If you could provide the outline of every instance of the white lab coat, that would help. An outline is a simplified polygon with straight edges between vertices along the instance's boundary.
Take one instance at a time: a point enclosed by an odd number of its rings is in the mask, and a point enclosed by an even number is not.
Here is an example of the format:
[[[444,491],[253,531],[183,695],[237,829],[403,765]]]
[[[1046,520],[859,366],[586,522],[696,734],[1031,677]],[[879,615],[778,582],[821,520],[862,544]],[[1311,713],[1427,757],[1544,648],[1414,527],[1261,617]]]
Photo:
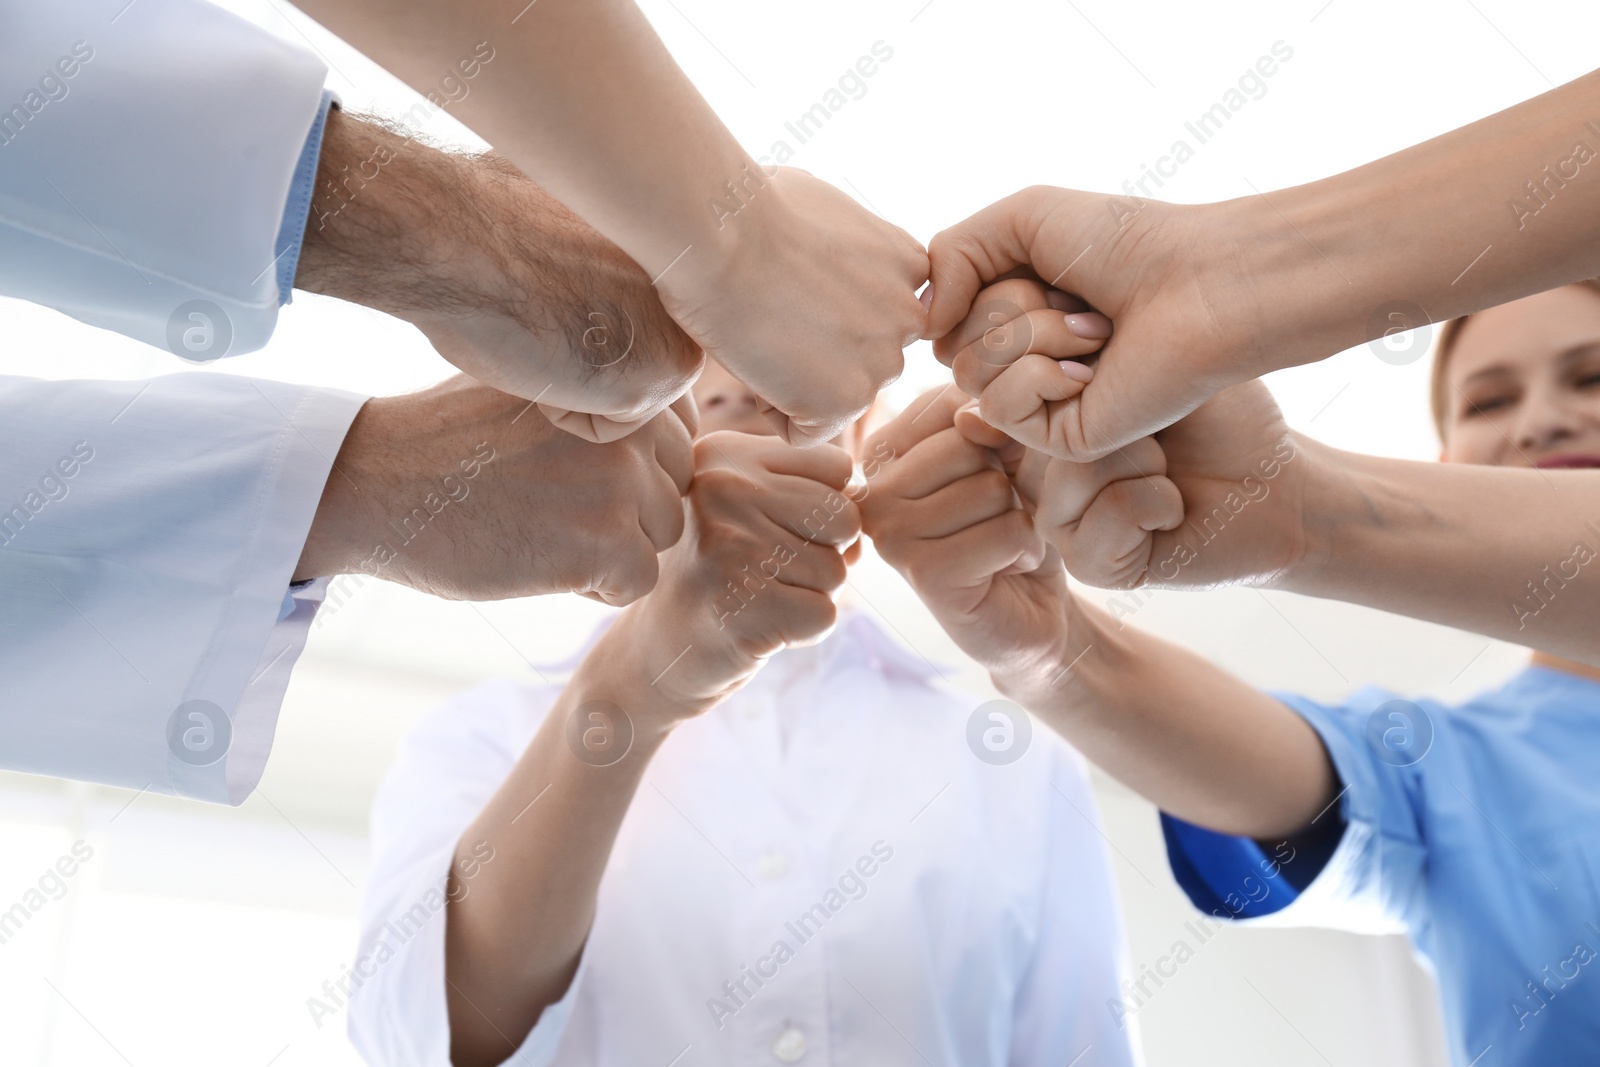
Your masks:
[[[145,383],[0,379],[0,670],[8,689],[0,708],[0,767],[239,803],[262,772],[287,677],[321,593],[320,583],[289,595],[288,584],[334,457],[363,397],[236,378],[179,374]],[[232,342],[200,351],[213,357],[259,348],[273,331],[280,295],[273,255],[293,174],[320,106],[325,67],[314,55],[201,0],[5,0],[0,3],[0,290],[162,347],[187,330],[226,332]]]
[[[6,699],[0,702],[0,767],[238,804],[261,776],[287,680],[325,582],[288,595],[290,581],[334,458],[363,398],[336,391],[191,372],[140,382],[58,382],[0,377],[0,596],[0,677],[6,680]]]
[[[596,917],[573,983],[528,1034],[509,1034],[506,1054],[517,1067],[616,1067],[651,1064],[697,1067],[792,1063],[839,1067],[924,1063],[944,1067],[1120,1067],[1137,1061],[1134,1037],[1110,1012],[1122,973],[1122,926],[1083,762],[1059,738],[1038,727],[1022,759],[1000,767],[979,760],[967,746],[968,718],[981,702],[932,685],[930,667],[857,614],[817,648],[781,652],[747,687],[704,716],[681,724],[658,751],[624,819],[600,886]],[[458,840],[510,771],[559,691],[505,680],[466,693],[426,716],[406,739],[374,805],[372,867],[354,970],[307,1002],[319,1025],[343,1012],[347,988],[351,1037],[374,1067],[447,1067],[449,1042],[444,963],[444,883]],[[871,870],[830,899],[846,871]],[[794,953],[778,966],[772,949],[782,939]],[[518,818],[540,818],[538,803]]]
[[[183,309],[201,301],[222,313],[210,326],[232,332],[228,354],[259,349],[274,330],[280,294],[273,253],[295,167],[319,111],[326,67],[314,54],[201,0],[0,0],[0,292],[61,310],[84,321],[169,349],[169,327],[181,332],[195,323]]]

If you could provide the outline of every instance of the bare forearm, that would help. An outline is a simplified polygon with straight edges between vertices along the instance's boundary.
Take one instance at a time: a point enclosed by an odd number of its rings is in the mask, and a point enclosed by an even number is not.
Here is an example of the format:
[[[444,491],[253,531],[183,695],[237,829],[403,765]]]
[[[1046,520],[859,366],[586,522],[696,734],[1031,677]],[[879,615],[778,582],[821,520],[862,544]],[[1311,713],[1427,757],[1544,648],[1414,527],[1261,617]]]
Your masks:
[[[1357,603],[1467,630],[1595,665],[1600,659],[1600,472],[1581,470],[1535,470],[1411,462],[1341,452],[1304,441],[1318,452],[1319,486],[1307,494],[1310,509],[1303,522],[1315,542],[1306,564],[1292,573],[1285,586],[1301,593]]]
[[[1439,321],[1600,274],[1600,71],[1485,119],[1346,173],[1306,185],[1236,201],[1232,206],[1256,221],[1240,231],[1259,235],[1243,261],[1255,281],[1238,288],[1255,292],[1282,335],[1262,342],[1279,356],[1273,367],[1311,361],[1362,343],[1393,327],[1410,328],[1424,324],[1415,311],[1387,306],[1399,300],[1422,308],[1428,320]],[[1273,306],[1301,309],[1299,314],[1271,313]]]
[[[300,6],[420,92],[438,94],[442,77],[460,78],[457,64],[478,54],[481,43],[493,49],[494,60],[482,66],[465,97],[450,105],[453,114],[493,144],[502,155],[620,245],[655,277],[690,245],[711,242],[718,231],[707,200],[723,195],[723,182],[740,180],[750,159],[695,90],[631,0],[541,0],[518,12],[520,5],[478,0],[446,4],[430,0],[409,0],[381,5],[342,0],[309,0]]]
[[[455,313],[501,311],[535,334],[557,333],[576,351],[602,300],[655,300],[642,271],[622,252],[503,159],[444,152],[415,139],[409,131],[335,109],[329,115],[310,214],[297,271],[296,287],[366,305],[412,321]]]
[[[631,610],[618,620],[586,658],[501,788],[460,840],[460,851],[482,841],[494,847],[495,863],[483,866],[465,894],[453,894],[448,910],[446,960],[453,1060],[457,1067],[501,1063],[533,1027],[544,1009],[561,998],[570,984],[594,918],[598,887],[617,833],[652,756],[686,709],[667,707],[649,683],[672,659],[672,652],[655,653],[637,625],[644,612]]]
[[[1024,678],[994,677],[995,685],[1063,736],[1099,767],[1168,813],[1220,832],[1277,839],[1303,830],[1337,793],[1336,779],[1321,742],[1311,727],[1283,704],[1192,653],[1132,627],[1119,628],[1116,620],[1078,601],[1070,611],[1072,636],[1062,663]]]

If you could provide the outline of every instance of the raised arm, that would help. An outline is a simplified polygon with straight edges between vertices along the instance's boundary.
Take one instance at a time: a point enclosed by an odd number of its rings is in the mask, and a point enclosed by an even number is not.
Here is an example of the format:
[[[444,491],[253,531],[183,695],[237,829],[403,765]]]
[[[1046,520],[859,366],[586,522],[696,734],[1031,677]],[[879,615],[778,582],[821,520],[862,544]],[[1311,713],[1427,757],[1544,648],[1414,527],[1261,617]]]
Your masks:
[[[553,422],[589,440],[608,441],[632,431],[682,393],[700,370],[703,355],[663,309],[648,276],[629,256],[501,158],[440,151],[401,128],[335,109],[328,116],[294,285],[370,306],[414,323],[446,359],[488,385],[536,402]]]
[[[697,442],[697,473],[689,497],[689,527],[683,542],[662,557],[663,577],[653,594],[624,612],[587,656],[495,797],[459,840],[463,857],[478,841],[491,844],[497,859],[478,873],[470,894],[450,894],[446,951],[453,1061],[459,1067],[500,1064],[526,1036],[546,1007],[560,999],[573,977],[595,913],[596,893],[619,827],[653,755],[677,722],[713,707],[753,674],[763,659],[790,644],[809,643],[832,627],[835,611],[831,596],[845,580],[841,547],[854,542],[860,529],[855,506],[841,494],[853,466],[846,452],[829,445],[801,453],[771,438],[717,432]],[[805,526],[806,520],[824,506],[830,521]],[[737,583],[745,600],[728,592]]]
[[[825,439],[865,409],[877,389],[900,373],[902,348],[922,332],[926,315],[914,292],[927,278],[927,258],[920,244],[832,187],[799,171],[765,169],[742,149],[690,83],[631,0],[544,0],[524,6],[488,0],[402,0],[384,4],[312,0],[300,6],[421,92],[439,94],[441,85],[459,85],[464,62],[477,74],[452,111],[503,155],[625,250],[656,283],[666,307],[694,339],[783,414],[780,427],[800,444]]]
[[[1113,621],[1070,595],[1061,559],[1044,541],[1006,479],[1001,458],[985,444],[984,427],[953,390],[927,394],[877,435],[867,447],[896,456],[877,477],[863,507],[864,526],[882,555],[903,574],[957,644],[989,672],[997,687],[1075,745],[1086,757],[1167,812],[1222,832],[1266,838],[1289,835],[1306,827],[1336,793],[1335,777],[1321,743],[1309,724],[1280,703],[1189,652]],[[1159,455],[1140,456],[1146,463],[1159,463]]]
[[[1288,429],[1263,383],[1251,382],[1223,391],[1189,416],[1139,445],[1158,448],[1161,466],[1125,462],[1126,451],[1086,465],[1031,455],[1018,474],[1024,493],[1037,502],[1040,528],[1061,551],[1072,574],[1100,588],[1203,588],[1244,583],[1355,603],[1470,631],[1589,663],[1600,663],[1600,598],[1583,592],[1590,562],[1600,553],[1600,471],[1502,468],[1407,461],[1342,452]]]
[[[938,235],[930,244],[934,275],[930,327],[938,353],[958,371],[982,358],[956,326],[972,312],[981,287],[1017,266],[1081,297],[1117,324],[1092,386],[1072,402],[1056,403],[1044,434],[1009,419],[998,424],[1026,443],[1066,459],[1092,460],[1172,423],[1219,390],[1280,368],[1311,362],[1386,334],[1482,309],[1600,273],[1600,184],[1588,176],[1600,147],[1600,76],[1597,71],[1491,117],[1343,174],[1306,185],[1209,205],[1174,205],[1148,199],[1149,191],[1109,195],[1036,187],[1012,195]],[[1050,397],[1022,405],[1025,412],[1046,406]]]
[[[1060,460],[1033,449],[1017,470],[1018,486],[1036,512],[1040,532],[1058,549],[1073,576],[1099,588],[1202,588],[1244,583],[1352,602],[1471,631],[1588,663],[1600,663],[1600,598],[1581,593],[1589,564],[1600,552],[1600,471],[1544,470],[1398,460],[1339,451],[1289,429],[1264,384],[1249,382],[1224,390],[1174,425],[1089,463]],[[975,313],[956,331],[981,358],[957,372],[988,382],[979,406],[987,420],[1039,440],[1077,397],[1084,375],[1098,382],[1105,368],[1062,362],[1077,378],[1061,373],[1054,360],[1081,356],[1089,343],[1064,328],[1040,283],[1011,278],[979,295],[979,308],[998,309],[999,322]],[[1043,394],[1051,401],[1034,412],[1028,397]]]

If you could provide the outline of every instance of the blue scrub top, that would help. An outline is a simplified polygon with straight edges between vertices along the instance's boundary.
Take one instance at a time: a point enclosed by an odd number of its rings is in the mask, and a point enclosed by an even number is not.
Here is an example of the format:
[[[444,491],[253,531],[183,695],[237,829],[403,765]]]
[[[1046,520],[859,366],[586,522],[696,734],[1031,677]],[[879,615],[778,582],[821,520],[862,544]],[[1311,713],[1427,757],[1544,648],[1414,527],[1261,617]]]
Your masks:
[[[1219,917],[1333,926],[1365,931],[1404,930],[1437,974],[1453,1063],[1460,1067],[1600,1064],[1600,683],[1533,666],[1500,688],[1453,707],[1370,689],[1333,708],[1294,696],[1277,696],[1317,729],[1345,790],[1305,836],[1286,842],[1260,842],[1215,833],[1162,814],[1172,872],[1196,906]]]

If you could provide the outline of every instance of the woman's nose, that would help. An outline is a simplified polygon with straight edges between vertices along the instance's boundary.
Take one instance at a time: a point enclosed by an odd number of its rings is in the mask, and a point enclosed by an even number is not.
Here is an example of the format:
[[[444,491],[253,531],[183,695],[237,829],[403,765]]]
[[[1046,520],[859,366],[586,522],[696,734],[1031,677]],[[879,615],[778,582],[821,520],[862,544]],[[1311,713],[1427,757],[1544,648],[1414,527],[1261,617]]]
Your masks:
[[[1565,397],[1551,391],[1539,390],[1526,397],[1515,428],[1513,439],[1518,449],[1544,451],[1578,435],[1581,427],[1580,415]]]

